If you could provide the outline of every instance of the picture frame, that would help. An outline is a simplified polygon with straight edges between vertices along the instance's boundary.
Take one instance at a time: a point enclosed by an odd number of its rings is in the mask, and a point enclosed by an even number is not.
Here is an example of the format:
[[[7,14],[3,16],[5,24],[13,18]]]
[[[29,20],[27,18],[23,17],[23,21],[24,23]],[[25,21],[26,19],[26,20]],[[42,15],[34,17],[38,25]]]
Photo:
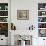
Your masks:
[[[16,26],[12,23],[11,24],[11,30],[16,30]]]
[[[39,29],[39,37],[46,37],[46,29]]]
[[[29,10],[17,10],[17,20],[29,20]]]

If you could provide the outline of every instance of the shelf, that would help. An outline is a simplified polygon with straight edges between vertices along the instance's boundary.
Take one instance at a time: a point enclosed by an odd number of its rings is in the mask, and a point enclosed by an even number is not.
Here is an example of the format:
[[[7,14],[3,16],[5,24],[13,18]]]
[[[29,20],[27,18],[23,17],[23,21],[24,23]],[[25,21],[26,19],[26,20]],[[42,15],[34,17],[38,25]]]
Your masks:
[[[46,22],[37,22],[40,23],[46,23]]]
[[[37,16],[40,17],[46,17],[46,15],[42,16]]]
[[[37,28],[40,29],[46,29],[46,28]]]
[[[9,23],[7,22],[0,22],[1,23]]]
[[[46,37],[46,3],[38,3],[38,36],[41,37]]]
[[[46,10],[37,10],[40,11],[46,11]]]
[[[0,10],[1,11],[9,11],[7,10]]]
[[[9,17],[7,16],[0,16],[1,17]]]
[[[5,35],[5,37],[8,37],[8,22],[9,24],[8,19],[8,3],[0,3],[0,28],[1,32],[0,30],[0,35]]]

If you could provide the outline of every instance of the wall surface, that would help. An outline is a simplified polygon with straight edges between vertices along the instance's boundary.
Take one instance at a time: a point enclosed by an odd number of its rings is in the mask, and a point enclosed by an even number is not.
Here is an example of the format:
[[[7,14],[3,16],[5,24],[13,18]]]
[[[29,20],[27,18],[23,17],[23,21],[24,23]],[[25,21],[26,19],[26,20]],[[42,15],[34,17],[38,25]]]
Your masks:
[[[37,25],[38,21],[37,19],[38,11],[38,3],[43,2],[45,2],[46,0],[45,1],[43,0],[11,0],[11,22],[15,24],[13,25],[15,25],[17,30],[28,30],[29,28],[29,26],[34,25],[37,29]],[[17,10],[29,10],[29,20],[17,20]]]
[[[29,26],[34,25],[35,25],[36,28],[37,23],[36,25],[37,21],[37,2],[32,0],[31,1],[29,0],[12,0],[11,3],[11,17],[12,15],[11,19],[12,21],[10,22],[12,22],[16,25],[16,29],[19,30],[28,30],[29,28]],[[17,10],[29,10],[29,20],[17,20]]]
[[[46,3],[46,0],[11,0],[11,22],[15,24],[13,25],[15,25],[17,30],[15,31],[19,30],[28,30],[29,28],[30,25],[31,27],[32,23],[35,27],[35,31],[33,31],[37,33],[35,35],[33,32],[34,36],[32,40],[33,44],[32,42],[33,46],[44,46],[43,38],[38,37],[38,29],[37,31],[38,23],[38,17],[37,19],[38,15],[38,3]],[[29,10],[29,20],[17,20],[17,10]],[[18,32],[19,32],[20,31],[18,31]],[[36,38],[36,36],[37,36],[37,37]]]

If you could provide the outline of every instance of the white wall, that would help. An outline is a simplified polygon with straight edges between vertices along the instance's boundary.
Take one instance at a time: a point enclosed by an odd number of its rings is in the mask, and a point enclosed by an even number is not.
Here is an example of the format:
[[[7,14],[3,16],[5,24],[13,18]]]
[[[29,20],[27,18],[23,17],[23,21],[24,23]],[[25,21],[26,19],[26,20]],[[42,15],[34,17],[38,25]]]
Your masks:
[[[29,0],[12,0],[11,3],[11,17],[12,15],[11,19],[12,21],[10,22],[12,22],[16,25],[16,29],[19,30],[26,30],[30,28],[28,27],[32,25],[32,24],[36,26],[38,24],[34,24],[37,23],[37,2],[35,1],[30,0],[32,1]],[[29,10],[29,20],[17,20],[17,10]]]
[[[38,3],[42,2],[46,2],[46,0],[11,0],[11,22],[15,24],[13,25],[15,25],[17,30],[28,30],[29,28],[29,26],[34,25],[35,27],[36,30],[38,26],[37,24],[38,22],[37,16],[38,14]],[[29,10],[29,20],[17,20],[17,10]]]
[[[33,24],[35,26],[35,32],[37,33],[34,35],[34,38],[33,38],[33,46],[41,46],[41,45],[39,45],[41,43],[43,44],[43,39],[42,38],[39,38],[37,37],[35,38],[35,36],[38,36],[38,30],[37,30],[37,27],[38,27],[38,18],[37,18],[38,17],[38,3],[46,3],[46,0],[11,0],[11,22],[14,23],[15,26],[16,26],[16,29],[18,29],[16,30],[17,31],[17,30],[28,30],[29,26]],[[29,20],[17,20],[17,10],[29,10]],[[18,32],[19,32],[19,31]],[[33,33],[34,34],[34,33]],[[41,39],[42,39],[42,40]],[[39,43],[39,44],[38,43]],[[43,46],[43,45],[42,45]]]

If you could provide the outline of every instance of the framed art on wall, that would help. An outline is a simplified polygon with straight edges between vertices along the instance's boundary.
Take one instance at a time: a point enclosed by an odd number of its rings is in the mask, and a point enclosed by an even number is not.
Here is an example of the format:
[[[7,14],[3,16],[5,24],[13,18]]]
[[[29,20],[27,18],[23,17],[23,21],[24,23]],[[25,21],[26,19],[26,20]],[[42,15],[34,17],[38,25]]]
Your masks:
[[[29,10],[17,10],[17,19],[20,20],[28,20],[29,18]]]
[[[39,29],[39,37],[46,37],[46,29]]]

